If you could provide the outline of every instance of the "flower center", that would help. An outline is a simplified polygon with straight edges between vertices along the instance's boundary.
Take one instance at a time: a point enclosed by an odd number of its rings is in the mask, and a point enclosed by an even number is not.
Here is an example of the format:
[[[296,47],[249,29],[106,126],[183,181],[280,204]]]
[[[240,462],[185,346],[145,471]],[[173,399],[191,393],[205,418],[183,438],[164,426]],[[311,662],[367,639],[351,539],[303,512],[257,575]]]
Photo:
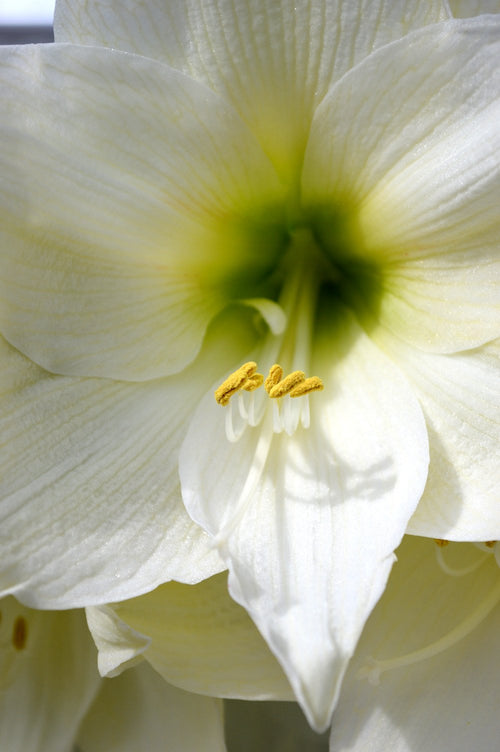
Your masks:
[[[259,348],[258,361],[268,375],[264,380],[263,374],[257,372],[257,360],[245,363],[227,377],[215,392],[216,403],[227,408],[226,419],[226,435],[229,441],[234,442],[239,440],[248,426],[254,427],[260,424],[267,409],[272,405],[273,415],[273,429],[276,434],[284,431],[291,437],[300,425],[307,429],[310,424],[309,394],[323,389],[323,383],[320,377],[306,375],[309,371],[317,299],[319,287],[325,277],[331,279],[334,275],[334,270],[323,258],[308,230],[301,228],[293,233],[289,250],[284,259],[281,271],[283,279],[278,302],[286,320],[286,325],[280,334],[268,332]]]

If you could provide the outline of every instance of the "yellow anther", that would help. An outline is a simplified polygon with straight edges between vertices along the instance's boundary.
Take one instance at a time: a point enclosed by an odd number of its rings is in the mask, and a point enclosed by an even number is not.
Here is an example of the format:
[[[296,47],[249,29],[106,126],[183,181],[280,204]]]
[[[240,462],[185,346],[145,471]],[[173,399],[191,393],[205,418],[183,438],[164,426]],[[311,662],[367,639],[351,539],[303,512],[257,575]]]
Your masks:
[[[278,384],[281,380],[283,376],[283,370],[280,365],[274,364],[270,369],[269,373],[264,383],[265,388],[267,393],[270,394],[272,388]]]
[[[443,539],[435,539],[435,543],[440,547],[444,547],[448,545],[449,545],[450,541]]]
[[[237,392],[242,389],[248,391],[252,391],[260,386],[263,382],[263,374],[256,374],[257,364],[254,362],[247,362],[229,376],[218,388],[215,392],[215,398],[217,403],[221,405],[227,405],[231,397]]]
[[[323,390],[324,386],[322,380],[318,377],[315,376],[306,378],[304,381],[299,382],[289,393],[291,398],[299,397],[314,391],[319,391]]]
[[[253,391],[261,386],[264,380],[263,375],[259,373],[255,373],[250,377],[246,381],[241,388],[246,391],[250,392]]]
[[[283,379],[277,384],[270,389],[269,396],[274,399],[282,397],[291,392],[294,387],[305,380],[305,374],[301,371],[294,371]]]
[[[489,548],[493,548],[495,545],[497,541],[493,540],[492,541],[488,541],[484,542],[484,545]]]

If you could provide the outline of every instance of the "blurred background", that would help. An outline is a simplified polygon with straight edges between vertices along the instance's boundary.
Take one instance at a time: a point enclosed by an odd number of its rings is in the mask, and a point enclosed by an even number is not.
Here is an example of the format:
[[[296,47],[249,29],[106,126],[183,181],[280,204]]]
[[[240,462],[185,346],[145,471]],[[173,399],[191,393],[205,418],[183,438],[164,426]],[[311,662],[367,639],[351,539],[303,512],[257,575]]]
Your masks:
[[[53,41],[52,23],[55,4],[55,0],[0,0],[0,44],[18,44],[36,42],[48,42]]]

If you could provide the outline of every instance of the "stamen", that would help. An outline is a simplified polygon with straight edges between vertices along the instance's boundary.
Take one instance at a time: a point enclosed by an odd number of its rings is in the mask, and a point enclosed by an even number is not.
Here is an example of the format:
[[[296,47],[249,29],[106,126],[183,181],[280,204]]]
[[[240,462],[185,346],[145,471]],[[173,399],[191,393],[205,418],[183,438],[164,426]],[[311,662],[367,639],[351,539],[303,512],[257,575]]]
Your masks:
[[[321,391],[324,387],[323,383],[320,378],[315,376],[306,378],[304,371],[294,371],[283,379],[283,369],[278,364],[274,364],[270,369],[268,376],[265,381],[265,388],[269,396],[273,399],[278,399],[289,394],[293,398],[305,395],[314,391]]]
[[[270,369],[268,376],[265,381],[264,384],[267,393],[270,394],[272,388],[278,384],[281,380],[283,376],[283,369],[278,364],[274,364]]]
[[[224,406],[228,404],[231,397],[237,392],[242,389],[246,391],[252,391],[258,388],[263,382],[263,375],[256,373],[257,365],[255,362],[247,362],[234,372],[219,386],[215,392],[215,398],[217,403]]]
[[[284,429],[288,436],[292,436],[297,429],[300,418],[301,408],[301,404],[293,403],[290,399],[286,399],[282,407],[282,420]]]
[[[498,541],[489,541],[485,542],[474,542],[474,546],[480,550],[488,554],[494,554],[498,543]]]
[[[283,431],[283,424],[281,416],[278,402],[273,402],[273,429],[274,433],[278,434]]]
[[[225,418],[225,430],[228,441],[235,444],[242,436],[246,428],[247,424],[246,420],[242,418],[240,411],[234,411],[233,402],[230,402]],[[236,428],[234,427],[236,422]]]
[[[290,391],[289,395],[292,399],[301,396],[302,396],[314,391],[320,391],[324,389],[323,381],[318,377],[314,376],[305,379],[305,380],[299,383]]]
[[[307,394],[305,394],[304,399],[301,404],[301,416],[300,418],[303,428],[308,429],[310,426],[310,409],[309,398]]]
[[[227,439],[233,443],[240,439],[247,425],[255,426],[259,424],[264,412],[262,400],[257,408],[253,393],[246,401],[242,392],[246,391],[252,393],[263,384],[268,396],[273,399],[273,431],[280,434],[284,429],[289,436],[294,434],[300,422],[304,428],[308,428],[310,423],[310,412],[308,398],[309,393],[323,389],[323,381],[315,376],[306,378],[304,371],[294,371],[283,379],[283,368],[276,362],[270,369],[265,382],[263,375],[256,372],[257,364],[251,361],[244,364],[229,376],[215,391],[215,399],[218,404],[229,407],[226,416],[225,426]],[[294,406],[288,399],[280,406],[281,398],[288,395],[292,398],[301,396],[305,398],[300,406]],[[233,410],[231,399],[238,392],[238,413]]]
[[[240,391],[237,396],[239,413],[242,419],[247,420],[248,418],[248,413],[246,405],[245,406],[244,396]]]
[[[484,554],[483,556],[479,556],[477,560],[465,567],[459,568],[451,567],[445,560],[442,546],[435,549],[437,563],[444,572],[450,576],[459,577],[469,574],[475,571],[489,558],[490,554],[489,552]]]
[[[373,658],[369,658],[366,666],[362,667],[357,674],[358,678],[366,678],[374,685],[379,684],[381,674],[392,669],[414,664],[435,656],[453,646],[469,635],[476,627],[480,625],[493,609],[500,602],[500,581],[489,594],[469,616],[443,637],[423,648],[395,658],[386,660],[377,660]]]
[[[269,396],[274,399],[280,398],[288,394],[296,385],[305,380],[305,374],[301,371],[294,371],[283,379],[277,384],[270,389]]]

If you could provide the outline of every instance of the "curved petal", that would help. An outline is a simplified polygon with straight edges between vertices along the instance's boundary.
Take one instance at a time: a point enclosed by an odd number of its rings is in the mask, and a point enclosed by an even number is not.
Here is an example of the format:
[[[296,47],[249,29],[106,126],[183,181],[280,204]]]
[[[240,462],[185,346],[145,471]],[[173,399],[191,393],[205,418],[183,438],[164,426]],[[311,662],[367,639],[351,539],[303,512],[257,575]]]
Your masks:
[[[97,663],[100,675],[107,678],[111,678],[120,675],[123,671],[140,663],[144,660],[143,654],[151,642],[150,638],[138,632],[120,620],[117,616],[112,606],[91,606],[86,608],[87,623],[98,650],[98,658]]]
[[[227,589],[227,575],[222,573],[195,585],[190,586],[172,582],[161,586],[151,593],[107,607],[95,607],[89,610],[89,625],[99,650],[99,669],[106,675],[115,675],[130,664],[130,660],[144,657],[167,681],[188,691],[215,696],[254,699],[293,699],[293,693],[279,665],[246,612],[230,598]]]
[[[96,651],[86,626],[84,612],[39,612],[24,607],[11,596],[0,600],[0,749],[15,752],[66,752],[72,748],[76,732],[101,683],[96,666]]]
[[[0,270],[0,327],[5,338],[46,369],[66,374],[140,380],[178,372],[196,356],[209,320],[232,296],[247,293],[270,265],[281,248],[273,212],[283,193],[272,167],[251,134],[230,106],[201,84],[157,62],[110,50],[58,45],[7,48],[1,51],[0,187],[2,260]]]
[[[367,616],[382,593],[392,564],[392,551],[397,546],[424,487],[427,469],[427,439],[423,417],[409,387],[398,371],[371,342],[348,314],[339,310],[326,321],[313,360],[314,370],[325,382],[325,391],[311,397],[311,429],[298,429],[294,436],[274,435],[270,411],[258,429],[249,429],[237,443],[230,444],[225,437],[222,411],[209,394],[196,411],[181,450],[179,463],[183,498],[189,512],[215,539],[230,570],[229,589],[235,600],[245,606],[285,670],[296,695],[314,729],[321,730],[328,726],[342,677]]]
[[[189,691],[216,696],[256,699],[293,699],[293,693],[282,670],[245,610],[230,598],[227,588],[227,573],[222,573],[195,585],[189,586],[173,582],[166,584],[149,594],[114,605],[114,609],[119,618],[150,637],[151,644],[143,655],[166,680]]]
[[[370,656],[390,659],[434,642],[469,616],[499,583],[499,572],[492,557],[473,573],[463,577],[451,577],[438,568],[433,551],[434,542],[409,536],[402,544],[386,592],[368,622],[344,682],[342,693],[332,726],[331,752],[387,752],[407,752],[446,749],[462,752],[495,748],[498,737],[498,666],[492,657],[497,654],[500,623],[500,608],[493,611],[466,637],[443,653],[414,665],[400,667],[382,674],[379,685],[374,686],[356,674]],[[471,552],[477,558],[478,550]]]
[[[104,44],[159,59],[202,81],[229,99],[256,135],[282,175],[292,176],[300,164],[313,112],[330,85],[360,60],[376,48],[402,36],[412,30],[448,17],[440,0],[418,3],[402,0],[397,3],[388,3],[381,0],[358,0],[347,3],[339,0],[317,0],[299,3],[288,0],[270,3],[263,0],[220,0],[209,3],[199,0],[172,3],[155,0],[139,3],[135,0],[125,0],[117,4],[109,0],[92,0],[83,7],[67,1],[58,3],[55,18],[56,40],[88,44]]]
[[[409,524],[408,532],[441,539],[475,541],[500,539],[500,507],[499,502],[500,470],[498,460],[500,453],[500,341],[495,341],[475,350],[449,355],[439,355],[423,353],[407,346],[403,342],[387,337],[377,339],[402,368],[413,383],[428,425],[431,459],[425,492]]]
[[[378,321],[411,343],[427,351],[450,352],[475,347],[499,335],[500,327],[498,235],[499,231],[498,197],[500,184],[498,152],[500,147],[500,73],[497,63],[500,52],[500,20],[492,17],[450,22],[426,28],[373,54],[335,86],[317,111],[306,156],[303,185],[305,202],[328,218],[328,212],[344,207],[355,223],[350,252],[373,265],[377,307],[372,311]],[[339,254],[334,235],[326,240],[334,256]],[[350,262],[345,254],[338,259],[340,264]]]
[[[2,428],[0,531],[2,554],[0,585],[3,592],[13,592],[27,604],[41,607],[60,608],[123,599],[144,592],[171,578],[193,583],[224,568],[206,535],[187,516],[181,500],[177,469],[178,450],[195,405],[210,383],[237,357],[251,346],[250,311],[240,309],[220,318],[211,328],[201,355],[182,375],[146,383],[134,384],[104,380],[53,376],[35,366],[4,342],[1,350]]]
[[[183,752],[225,752],[222,706],[221,701],[184,692],[169,685],[147,664],[143,664],[110,681],[106,681],[83,723],[77,737],[78,747],[84,752],[135,752],[146,749],[150,752]]]

